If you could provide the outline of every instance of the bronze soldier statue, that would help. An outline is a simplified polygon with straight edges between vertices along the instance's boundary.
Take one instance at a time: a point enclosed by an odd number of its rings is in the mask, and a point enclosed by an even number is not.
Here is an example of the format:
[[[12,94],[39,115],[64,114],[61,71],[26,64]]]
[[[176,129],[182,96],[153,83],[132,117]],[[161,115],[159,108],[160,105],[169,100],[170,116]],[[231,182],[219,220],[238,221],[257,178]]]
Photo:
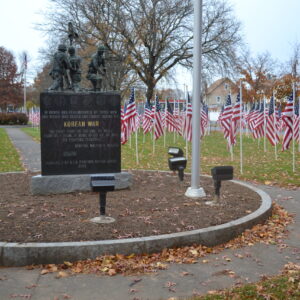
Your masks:
[[[93,90],[95,91],[99,91],[103,90],[102,83],[106,73],[105,62],[104,57],[104,53],[106,49],[104,46],[99,46],[97,52],[94,54],[88,67],[88,72],[87,77],[91,82],[93,86]]]
[[[71,68],[70,64],[69,59],[66,53],[67,48],[65,44],[60,44],[58,47],[58,51],[54,54],[53,63],[52,69],[49,74],[52,78],[53,79],[53,83],[49,89],[50,90],[59,91],[63,91],[65,86],[70,89],[70,80],[69,80],[67,71]]]
[[[68,50],[70,57],[69,55],[70,67],[70,72],[71,86],[72,90],[73,90],[76,92],[80,90],[80,84],[79,86],[81,79],[81,68],[80,70],[81,58],[75,54],[75,48],[72,46],[70,46]]]

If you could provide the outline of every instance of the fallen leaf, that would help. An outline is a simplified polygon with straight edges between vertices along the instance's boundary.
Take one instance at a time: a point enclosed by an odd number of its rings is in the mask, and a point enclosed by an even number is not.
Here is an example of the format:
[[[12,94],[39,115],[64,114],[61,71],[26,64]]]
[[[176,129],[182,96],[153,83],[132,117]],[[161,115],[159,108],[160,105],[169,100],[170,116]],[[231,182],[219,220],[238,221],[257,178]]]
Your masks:
[[[114,269],[109,269],[108,274],[109,276],[113,276],[116,275],[116,270]]]
[[[45,269],[44,269],[39,273],[42,275],[48,274],[49,272],[49,270]]]
[[[56,276],[57,279],[62,278],[68,277],[69,275],[67,272],[62,271],[58,272],[58,274]]]
[[[71,262],[65,261],[64,264],[65,265],[69,267],[73,266],[73,264]]]

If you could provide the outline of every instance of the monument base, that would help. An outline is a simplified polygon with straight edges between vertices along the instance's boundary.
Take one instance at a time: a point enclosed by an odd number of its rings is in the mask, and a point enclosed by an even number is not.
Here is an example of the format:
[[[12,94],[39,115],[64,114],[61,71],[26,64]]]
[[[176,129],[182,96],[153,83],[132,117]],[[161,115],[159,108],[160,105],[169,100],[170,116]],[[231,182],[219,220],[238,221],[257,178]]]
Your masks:
[[[103,216],[99,216],[101,217],[95,217],[91,219],[90,218],[90,222],[98,224],[107,224],[115,222],[115,219],[111,217]]]
[[[31,180],[31,191],[33,195],[63,194],[72,192],[77,191],[91,191],[91,187],[90,185],[91,179],[91,175],[98,175],[96,174],[81,174],[77,175],[59,175],[43,176],[41,175],[33,176]],[[116,182],[115,190],[125,189],[131,186],[132,182],[132,174],[125,172],[120,173],[115,173],[109,174],[105,173],[105,175],[111,175],[115,176]]]
[[[192,198],[196,198],[194,199],[204,197],[206,196],[204,189],[200,187],[201,188],[195,188],[189,187],[186,192],[185,195],[186,196]]]

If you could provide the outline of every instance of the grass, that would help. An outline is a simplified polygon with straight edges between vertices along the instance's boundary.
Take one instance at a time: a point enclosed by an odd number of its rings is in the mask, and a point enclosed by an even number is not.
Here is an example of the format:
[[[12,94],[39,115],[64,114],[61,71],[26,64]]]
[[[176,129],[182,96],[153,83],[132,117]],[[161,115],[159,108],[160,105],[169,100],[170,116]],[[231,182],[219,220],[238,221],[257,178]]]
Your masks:
[[[32,137],[35,141],[40,142],[40,132],[39,128],[35,127],[36,128],[25,127],[27,128],[22,128],[22,131],[26,133]]]
[[[281,275],[270,278],[259,282],[254,284],[246,284],[241,287],[223,291],[219,292],[210,292],[210,294],[200,297],[194,297],[189,300],[210,300],[245,299],[256,299],[260,300],[269,299],[286,299],[295,300],[300,299],[300,287],[299,289],[300,281],[300,271],[296,271],[291,275]]]
[[[267,141],[266,153],[264,150],[264,143],[263,139],[258,141],[244,135],[242,140],[243,144],[243,175],[240,171],[240,142],[238,137],[236,145],[233,150],[233,161],[227,148],[225,140],[221,132],[211,132],[211,134],[204,137],[201,143],[201,172],[205,174],[210,174],[210,169],[215,166],[220,165],[232,165],[234,168],[234,177],[241,180],[252,181],[264,184],[271,184],[283,186],[300,186],[300,152],[298,152],[298,144],[295,148],[295,157],[296,173],[292,169],[292,149],[282,152],[280,146],[277,148],[278,158],[276,161],[274,147]],[[150,134],[145,135],[138,133],[138,143],[139,163],[136,162],[135,139],[135,134],[132,135],[131,140],[122,146],[122,169],[141,169],[168,170],[168,157],[167,150],[169,146],[177,146],[182,148],[186,154],[186,143],[182,137],[169,133],[167,134],[165,140],[163,136],[155,142],[155,150],[153,153],[153,141]],[[34,128],[23,128],[24,131],[38,141],[40,140],[40,134],[38,129]],[[190,172],[191,156],[191,143],[188,143],[188,161],[187,172]]]
[[[10,140],[5,130],[6,129],[0,128],[0,172],[7,172],[22,171],[23,169],[22,165],[19,158],[19,155]]]
[[[210,174],[210,169],[215,166],[220,165],[232,165],[234,168],[234,177],[238,179],[258,182],[265,184],[274,184],[284,186],[300,186],[300,152],[296,151],[296,173],[292,169],[292,154],[291,150],[283,152],[278,148],[278,159],[275,161],[274,147],[267,143],[267,151],[264,152],[263,140],[258,141],[244,135],[243,140],[243,175],[240,171],[240,142],[238,137],[237,144],[233,150],[233,162],[231,156],[227,148],[225,140],[221,132],[213,132],[203,138],[201,144],[201,172],[205,174]],[[139,153],[139,164],[136,163],[135,146],[135,136],[132,136],[131,147],[129,142],[122,147],[122,168],[145,169],[159,169],[168,170],[168,165],[167,163],[168,159],[167,150],[168,146],[177,146],[182,148],[186,154],[186,144],[182,137],[177,137],[174,143],[174,138],[173,134],[168,134],[166,138],[165,147],[163,137],[156,141],[155,146],[155,151],[153,154],[153,145],[150,134],[146,135],[144,144],[143,141],[144,138],[141,133],[138,137]],[[187,171],[190,171],[191,155],[191,143],[188,143],[188,162]]]

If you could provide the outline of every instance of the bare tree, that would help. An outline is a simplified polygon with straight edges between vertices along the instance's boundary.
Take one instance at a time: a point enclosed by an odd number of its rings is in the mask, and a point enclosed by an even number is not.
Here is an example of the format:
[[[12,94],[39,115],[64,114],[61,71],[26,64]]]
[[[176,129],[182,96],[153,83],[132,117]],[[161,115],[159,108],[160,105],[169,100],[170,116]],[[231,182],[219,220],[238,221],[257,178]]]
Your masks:
[[[193,9],[191,0],[117,0],[113,1],[107,0],[51,0],[53,4],[53,10],[47,12],[47,17],[50,22],[43,27],[51,35],[66,34],[66,25],[71,19],[80,35],[80,43],[82,47],[103,43],[119,63],[119,74],[122,78],[121,82],[130,79],[134,73],[147,87],[146,95],[148,102],[153,97],[155,85],[163,78],[167,76],[174,66],[180,63],[187,66],[191,65],[189,60],[192,56],[192,23]],[[230,68],[235,60],[238,45],[241,40],[239,33],[240,25],[235,19],[231,8],[225,0],[205,0],[204,6],[203,50],[204,60],[204,66],[208,73],[212,74]]]
[[[298,70],[300,55],[300,45],[299,43],[295,43],[293,47],[293,52],[291,57],[289,63],[291,70],[291,75],[296,79],[298,75]]]

